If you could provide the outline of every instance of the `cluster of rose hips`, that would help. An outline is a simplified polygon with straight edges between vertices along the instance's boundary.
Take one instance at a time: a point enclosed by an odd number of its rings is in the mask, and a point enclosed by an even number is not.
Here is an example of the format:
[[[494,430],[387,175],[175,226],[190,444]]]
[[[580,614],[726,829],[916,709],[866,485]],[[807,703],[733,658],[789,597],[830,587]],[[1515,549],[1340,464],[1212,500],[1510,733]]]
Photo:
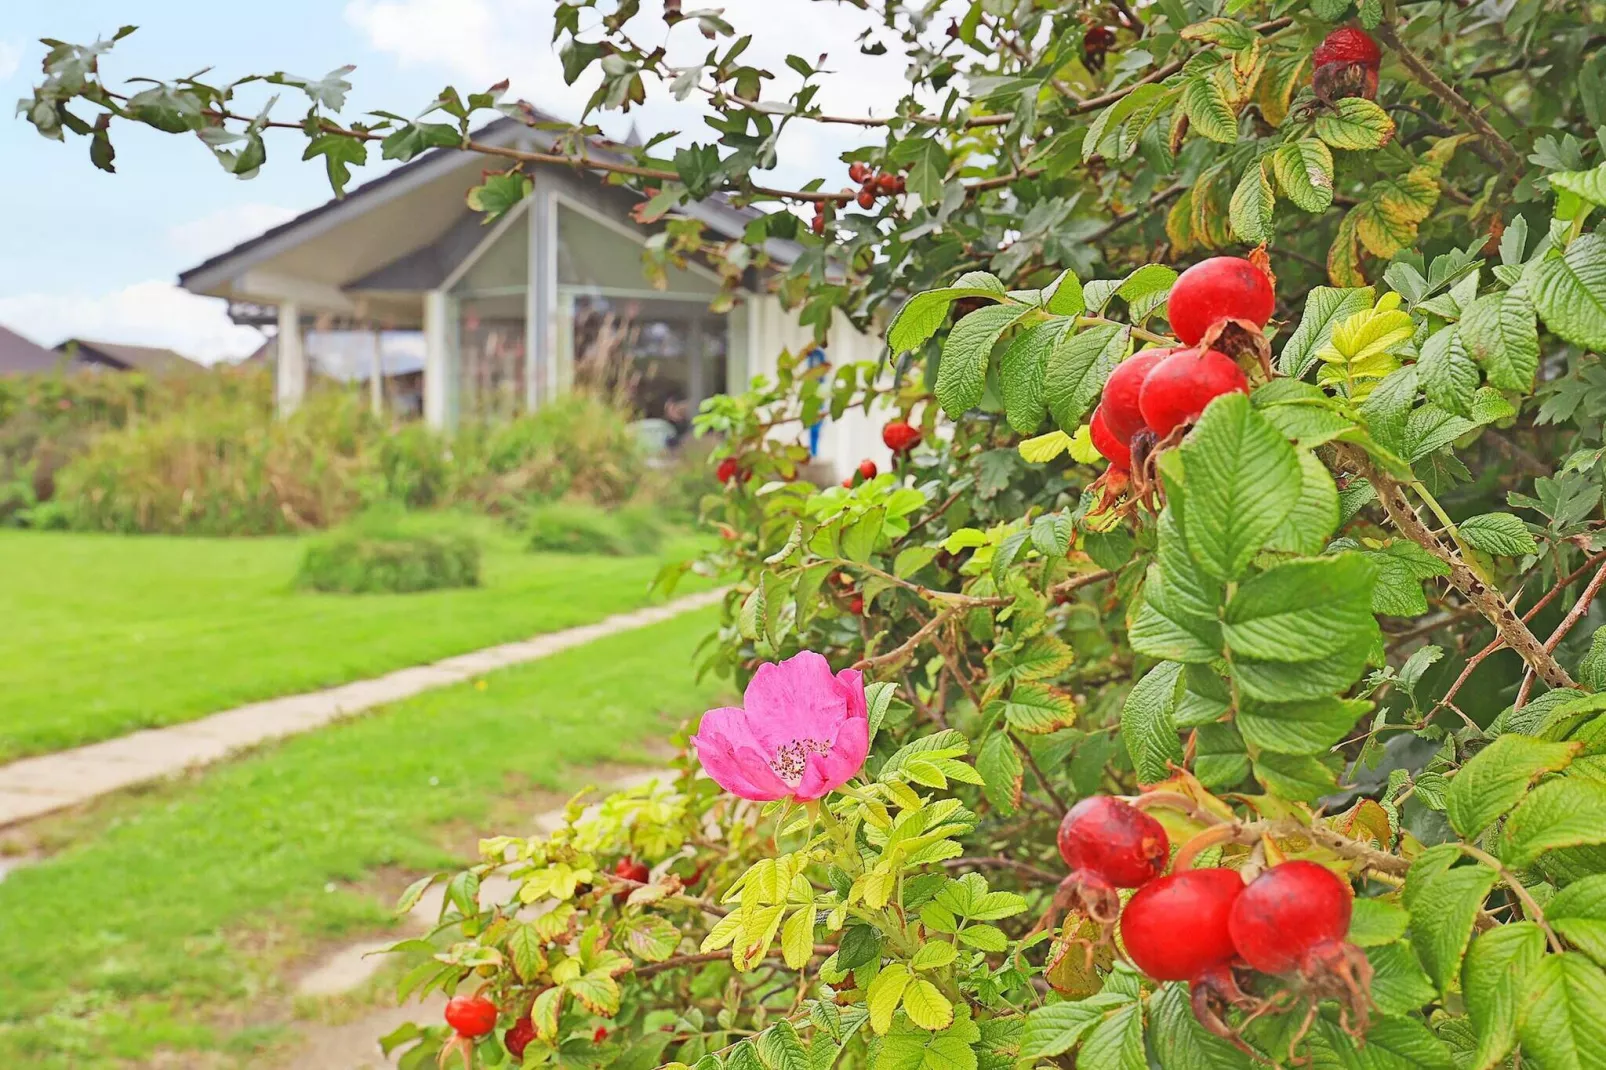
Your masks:
[[[1249,1010],[1260,1005],[1239,987],[1232,971],[1250,969],[1266,975],[1293,975],[1312,996],[1347,998],[1359,1013],[1365,1014],[1365,956],[1345,941],[1354,902],[1348,884],[1324,866],[1305,860],[1285,861],[1267,868],[1246,885],[1238,871],[1222,868],[1186,869],[1162,876],[1170,856],[1168,834],[1155,818],[1131,804],[1109,796],[1094,796],[1077,803],[1063,818],[1057,837],[1059,852],[1071,871],[1062,889],[1092,917],[1110,928],[1118,911],[1122,941],[1131,963],[1157,981],[1188,981],[1199,1021],[1225,1035],[1225,1026],[1213,1008],[1218,1001]],[[1138,889],[1121,908],[1115,889]]]
[[[844,187],[841,192],[843,198],[852,198],[862,209],[871,210],[879,197],[897,195],[906,192],[906,183],[904,177],[894,172],[872,170],[867,164],[856,161],[849,166],[849,178],[860,186],[856,193],[852,187]],[[827,201],[817,201],[815,213],[811,221],[811,230],[818,235],[824,233],[827,216]]]
[[[1212,257],[1189,268],[1177,278],[1169,298],[1169,318],[1174,334],[1185,346],[1144,350],[1122,362],[1110,375],[1089,423],[1092,443],[1118,473],[1132,470],[1134,445],[1145,454],[1184,425],[1196,419],[1213,398],[1231,392],[1248,392],[1248,380],[1232,357],[1200,343],[1206,335],[1230,323],[1258,332],[1271,317],[1276,302],[1271,281],[1259,267],[1244,258]]]
[[[1378,43],[1363,30],[1344,26],[1330,33],[1312,53],[1312,86],[1318,98],[1328,104],[1345,97],[1376,98],[1382,54]]]

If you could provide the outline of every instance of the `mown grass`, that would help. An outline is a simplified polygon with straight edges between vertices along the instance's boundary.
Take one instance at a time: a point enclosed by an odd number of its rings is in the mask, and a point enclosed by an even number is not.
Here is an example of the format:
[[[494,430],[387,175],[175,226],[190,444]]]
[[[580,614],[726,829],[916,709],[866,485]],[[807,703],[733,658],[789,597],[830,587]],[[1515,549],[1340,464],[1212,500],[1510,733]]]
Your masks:
[[[400,595],[335,595],[295,590],[291,585],[305,544],[301,538],[221,539],[0,531],[0,621],[6,622],[0,656],[0,762],[183,721],[255,700],[331,686],[489,645],[585,623],[648,603],[648,586],[662,559],[687,556],[697,548],[695,539],[675,539],[660,558],[526,553],[513,539],[486,529],[481,587]]]
[[[162,1051],[243,1052],[274,1037],[260,1009],[284,999],[286,970],[321,945],[385,928],[391,918],[374,882],[453,865],[447,835],[487,829],[488,816],[512,794],[581,787],[587,762],[644,760],[640,742],[663,735],[716,700],[720,686],[691,679],[692,650],[713,623],[713,610],[704,610],[409,700],[143,793],[115,798],[39,827],[38,837],[71,845],[0,882],[0,1066],[46,1070],[112,1067]]]

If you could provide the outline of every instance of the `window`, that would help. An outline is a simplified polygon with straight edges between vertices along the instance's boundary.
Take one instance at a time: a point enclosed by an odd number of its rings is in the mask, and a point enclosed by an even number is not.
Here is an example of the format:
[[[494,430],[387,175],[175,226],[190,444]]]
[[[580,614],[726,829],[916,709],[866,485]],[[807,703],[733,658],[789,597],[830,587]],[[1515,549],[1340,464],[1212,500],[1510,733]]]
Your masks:
[[[456,310],[455,411],[461,415],[476,418],[513,416],[526,409],[528,373],[526,314],[529,255],[529,227],[522,211],[508,219],[489,247],[482,250],[451,289]]]

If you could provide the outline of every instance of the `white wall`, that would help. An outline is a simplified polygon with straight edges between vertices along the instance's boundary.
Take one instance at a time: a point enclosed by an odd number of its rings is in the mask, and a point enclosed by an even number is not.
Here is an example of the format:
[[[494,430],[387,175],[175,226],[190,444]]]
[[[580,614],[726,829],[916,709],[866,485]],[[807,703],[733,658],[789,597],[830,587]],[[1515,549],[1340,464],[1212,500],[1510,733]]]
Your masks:
[[[868,415],[855,406],[839,420],[827,420],[821,436],[819,459],[828,465],[839,479],[851,473],[865,457],[874,461],[883,472],[891,466],[891,453],[881,442],[880,429],[892,416],[891,406],[882,403]],[[749,340],[753,363],[748,373],[775,376],[781,351],[805,352],[814,345],[812,328],[798,325],[795,314],[782,308],[778,298],[772,295],[751,296]],[[885,344],[880,338],[859,332],[844,314],[836,312],[825,348],[832,365],[880,359]],[[772,433],[789,441],[806,441],[806,431],[791,424]],[[890,368],[883,374],[890,378]]]

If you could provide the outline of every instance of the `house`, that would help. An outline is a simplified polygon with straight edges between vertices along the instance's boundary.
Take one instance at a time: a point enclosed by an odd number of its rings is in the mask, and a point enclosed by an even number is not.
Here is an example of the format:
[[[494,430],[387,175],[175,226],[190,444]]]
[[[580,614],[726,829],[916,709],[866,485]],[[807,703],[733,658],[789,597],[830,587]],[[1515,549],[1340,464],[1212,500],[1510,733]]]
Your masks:
[[[528,411],[587,377],[624,384],[640,417],[684,431],[702,399],[774,372],[778,354],[813,349],[812,337],[750,271],[742,297],[727,314],[709,310],[719,285],[717,273],[697,263],[668,268],[666,287],[654,288],[643,269],[643,245],[656,229],[632,221],[637,196],[586,171],[561,164],[526,166],[534,189],[518,206],[488,226],[465,202],[465,191],[479,183],[488,159],[479,154],[439,148],[180,274],[180,284],[190,292],[227,299],[234,320],[272,328],[277,397],[281,412],[295,409],[326,348],[364,349],[388,376],[385,353],[412,348],[421,361],[421,416],[434,427]],[[885,461],[876,421],[856,410],[818,433],[817,458],[844,475],[864,457]],[[834,361],[878,360],[884,347],[838,313],[825,349]],[[473,133],[476,142],[547,152],[554,134],[504,118]],[[684,209],[716,235],[738,237],[753,213],[716,196]],[[766,249],[774,262],[787,265],[803,252],[797,244],[772,240]],[[338,339],[355,335],[368,341],[352,345]]]
[[[89,368],[94,370],[135,371],[156,375],[201,368],[200,364],[170,349],[70,338],[54,347],[56,351],[66,356],[74,368]]]
[[[45,373],[61,369],[66,363],[66,359],[60,354],[45,348],[0,325],[0,376]]]

